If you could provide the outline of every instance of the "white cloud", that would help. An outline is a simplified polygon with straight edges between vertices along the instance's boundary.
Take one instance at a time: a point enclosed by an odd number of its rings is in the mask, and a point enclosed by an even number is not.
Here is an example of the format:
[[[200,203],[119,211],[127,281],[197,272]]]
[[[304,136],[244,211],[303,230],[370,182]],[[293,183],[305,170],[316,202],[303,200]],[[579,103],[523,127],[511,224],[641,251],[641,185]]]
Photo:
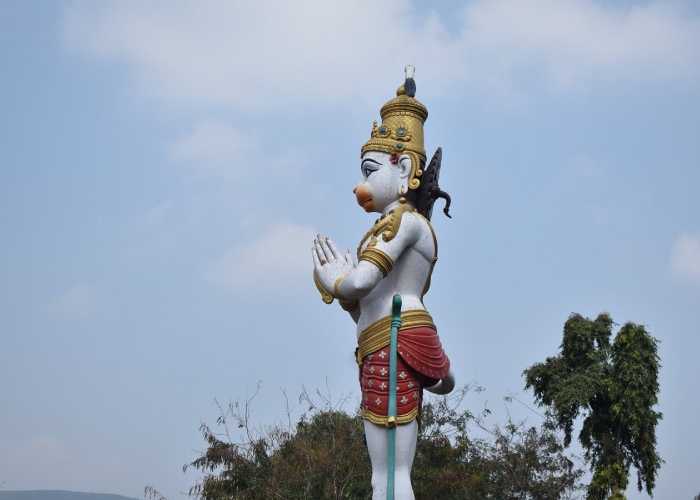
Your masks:
[[[141,228],[146,229],[156,226],[163,222],[171,213],[173,208],[173,203],[168,202],[159,204],[153,207],[146,212],[137,216],[135,220],[137,226]]]
[[[128,251],[127,256],[134,262],[141,263],[150,259],[156,258],[171,249],[176,241],[176,236],[169,232],[167,233],[159,233],[152,236],[144,242],[136,246]]]
[[[264,185],[266,190],[278,188],[289,183],[289,179],[299,174],[307,161],[307,156],[302,148],[292,146],[281,149],[278,145],[270,146],[270,142],[275,140],[268,137],[266,143],[257,135],[242,132],[227,121],[212,119],[204,119],[196,122],[191,131],[180,136],[173,144],[168,153],[168,158],[173,162],[186,165],[190,168],[189,172],[196,178],[212,178],[218,181],[229,181],[237,185],[236,196],[249,195],[255,190],[255,185]],[[239,189],[245,182],[246,190]],[[264,176],[259,175],[261,171],[265,172]]]
[[[112,456],[81,453],[70,449],[53,437],[41,436],[21,441],[0,437],[0,468],[5,482],[3,489],[9,490],[40,489],[55,489],[102,492],[106,489],[112,492],[123,492],[125,484],[132,484],[136,482],[135,472],[125,459]]]
[[[464,12],[464,33],[465,53],[474,52],[473,61],[478,58],[489,62],[494,71],[484,71],[484,75],[495,80],[509,76],[528,67],[539,67],[544,72],[545,82],[551,86],[568,88],[589,85],[598,81],[623,79],[629,82],[697,77],[700,58],[700,18],[686,18],[676,4],[669,2],[652,2],[629,7],[588,0],[488,0],[469,3]]]
[[[77,51],[125,62],[132,71],[135,91],[170,105],[226,105],[257,113],[301,109],[311,104],[351,104],[355,98],[395,84],[402,66],[409,61],[418,67],[421,81],[431,79],[430,88],[437,92],[462,88],[466,82],[488,90],[517,89],[524,71],[532,74],[539,87],[563,89],[585,88],[599,83],[697,79],[700,68],[700,18],[687,15],[678,2],[650,1],[631,6],[586,0],[479,0],[467,2],[458,13],[442,13],[457,18],[457,26],[449,31],[437,13],[417,10],[409,0],[338,2],[263,0],[255,2],[123,1],[76,2],[65,12],[64,33],[67,45]]]
[[[95,307],[97,303],[97,294],[96,290],[88,285],[82,284],[76,286],[54,298],[48,305],[47,309],[50,315],[66,319],[80,319],[86,317]]]
[[[700,284],[700,235],[696,234],[683,234],[677,240],[671,252],[670,261],[670,269],[676,276],[693,281]]]
[[[173,222],[175,206],[174,202],[166,202],[155,205],[145,212],[133,218],[134,227],[140,230],[141,234],[146,236],[146,240],[130,250],[129,249],[128,256],[132,261],[138,262],[142,262],[158,255],[171,248],[176,239],[175,235],[178,231],[171,229],[173,225],[177,226],[177,221]]]
[[[221,120],[205,119],[196,123],[191,132],[180,137],[170,150],[169,157],[172,161],[186,163],[193,163],[203,170],[233,170],[246,164],[240,160],[252,153],[259,145],[257,138],[239,131],[229,123]]]
[[[304,175],[310,156],[304,148],[295,145],[267,147],[260,136],[242,132],[227,121],[216,119],[203,119],[196,122],[189,131],[173,141],[166,155],[171,162],[180,166],[186,182],[193,184],[189,193],[197,193],[175,204],[171,202],[159,204],[134,218],[135,225],[147,238],[129,250],[128,257],[135,262],[143,262],[159,256],[180,244],[184,238],[208,225],[217,226],[219,231],[230,232],[232,227],[243,230],[256,225],[267,225],[272,217],[276,220],[280,211],[289,211],[292,206],[296,209],[318,192],[316,180],[307,180]],[[305,200],[299,200],[297,189],[301,184],[308,194]],[[204,235],[198,234],[197,239],[211,237],[211,231]]]
[[[310,250],[316,233],[312,227],[284,224],[254,240],[229,250],[217,261],[203,267],[203,276],[208,281],[238,291],[268,291],[273,288],[278,290],[288,284],[293,284],[304,274],[311,275],[312,263]]]
[[[397,55],[411,29],[407,26],[410,4],[400,0],[381,2],[358,1],[341,3],[306,0],[295,2],[268,0],[253,2],[212,1],[204,3],[170,0],[166,2],[82,2],[73,4],[66,14],[64,26],[65,38],[69,46],[83,52],[125,61],[134,71],[136,89],[155,99],[189,103],[227,104],[252,110],[271,109],[294,102],[302,94],[320,101],[336,101],[339,94],[347,95],[353,90],[350,75],[357,79],[361,69],[386,61],[387,54]]]

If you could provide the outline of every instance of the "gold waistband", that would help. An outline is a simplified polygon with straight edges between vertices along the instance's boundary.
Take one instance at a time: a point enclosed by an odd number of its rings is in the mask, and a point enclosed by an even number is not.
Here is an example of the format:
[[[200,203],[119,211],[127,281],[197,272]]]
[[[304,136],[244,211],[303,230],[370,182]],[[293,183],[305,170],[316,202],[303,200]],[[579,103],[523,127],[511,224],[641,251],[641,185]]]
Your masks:
[[[379,415],[369,410],[362,408],[361,413],[362,418],[370,421],[375,424],[390,427],[387,423],[387,416]],[[396,415],[396,424],[405,424],[410,422],[420,416],[420,408],[417,406],[405,415]]]
[[[391,329],[391,321],[392,317],[390,315],[379,319],[370,325],[361,332],[358,342],[357,359],[357,363],[361,364],[364,356],[384,347],[390,343]],[[426,326],[436,330],[432,318],[428,312],[424,310],[408,310],[401,313],[401,318],[402,322],[400,330]]]

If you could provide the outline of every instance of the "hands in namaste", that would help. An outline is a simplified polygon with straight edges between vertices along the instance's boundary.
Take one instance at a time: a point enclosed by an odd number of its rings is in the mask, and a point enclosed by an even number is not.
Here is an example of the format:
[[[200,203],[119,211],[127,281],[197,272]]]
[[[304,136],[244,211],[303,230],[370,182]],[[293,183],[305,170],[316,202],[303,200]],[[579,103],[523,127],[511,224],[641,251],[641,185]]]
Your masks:
[[[341,277],[348,275],[356,266],[356,265],[348,249],[345,253],[340,252],[330,238],[318,234],[312,249],[312,256],[316,274],[321,285],[329,292],[333,291],[337,280]]]

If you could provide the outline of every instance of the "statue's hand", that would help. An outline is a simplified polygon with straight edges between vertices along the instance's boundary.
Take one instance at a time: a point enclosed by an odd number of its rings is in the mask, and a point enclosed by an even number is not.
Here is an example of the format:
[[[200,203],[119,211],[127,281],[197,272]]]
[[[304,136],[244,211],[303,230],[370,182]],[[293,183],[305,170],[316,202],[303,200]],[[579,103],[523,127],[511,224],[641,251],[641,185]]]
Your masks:
[[[340,252],[329,237],[324,237],[319,234],[314,242],[314,246],[312,249],[312,255],[315,269],[319,282],[327,291],[332,292],[336,282],[340,277],[348,275],[356,266],[356,265],[348,249],[345,253]]]

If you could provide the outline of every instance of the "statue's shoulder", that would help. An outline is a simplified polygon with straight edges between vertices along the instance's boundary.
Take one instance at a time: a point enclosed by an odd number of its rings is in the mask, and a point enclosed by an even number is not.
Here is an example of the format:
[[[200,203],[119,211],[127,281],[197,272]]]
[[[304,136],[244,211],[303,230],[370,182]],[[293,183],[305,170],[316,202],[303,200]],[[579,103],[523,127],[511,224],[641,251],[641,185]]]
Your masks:
[[[409,238],[411,234],[426,231],[433,231],[429,221],[419,213],[411,205],[401,205],[394,211],[388,215],[383,223],[378,226],[378,230],[375,234],[380,235],[383,241],[388,242],[392,240],[401,233]]]
[[[394,239],[401,229],[404,217],[409,216],[414,210],[410,205],[401,205],[392,212],[382,215],[362,238],[358,247],[358,259],[364,246],[375,246],[379,239],[385,242],[389,242]]]
[[[416,210],[411,210],[402,214],[399,230],[405,232],[407,237],[420,237],[428,234],[432,234],[434,238],[434,231],[429,220]]]
[[[395,210],[382,216],[363,237],[358,248],[358,256],[365,243],[369,242],[369,246],[374,246],[375,242],[380,239],[384,242],[391,242],[401,233],[404,237],[419,236],[424,232],[433,233],[432,227],[429,220],[416,211],[416,209],[409,205],[401,205]]]
[[[410,224],[414,228],[419,228],[422,230],[428,230],[432,231],[432,226],[429,220],[419,212],[415,209],[407,211],[402,214],[402,223],[407,226]]]
[[[384,241],[389,242],[397,236],[402,229],[404,233],[419,230],[419,226],[422,225],[421,217],[411,205],[401,205],[391,213],[386,226],[381,234]]]

